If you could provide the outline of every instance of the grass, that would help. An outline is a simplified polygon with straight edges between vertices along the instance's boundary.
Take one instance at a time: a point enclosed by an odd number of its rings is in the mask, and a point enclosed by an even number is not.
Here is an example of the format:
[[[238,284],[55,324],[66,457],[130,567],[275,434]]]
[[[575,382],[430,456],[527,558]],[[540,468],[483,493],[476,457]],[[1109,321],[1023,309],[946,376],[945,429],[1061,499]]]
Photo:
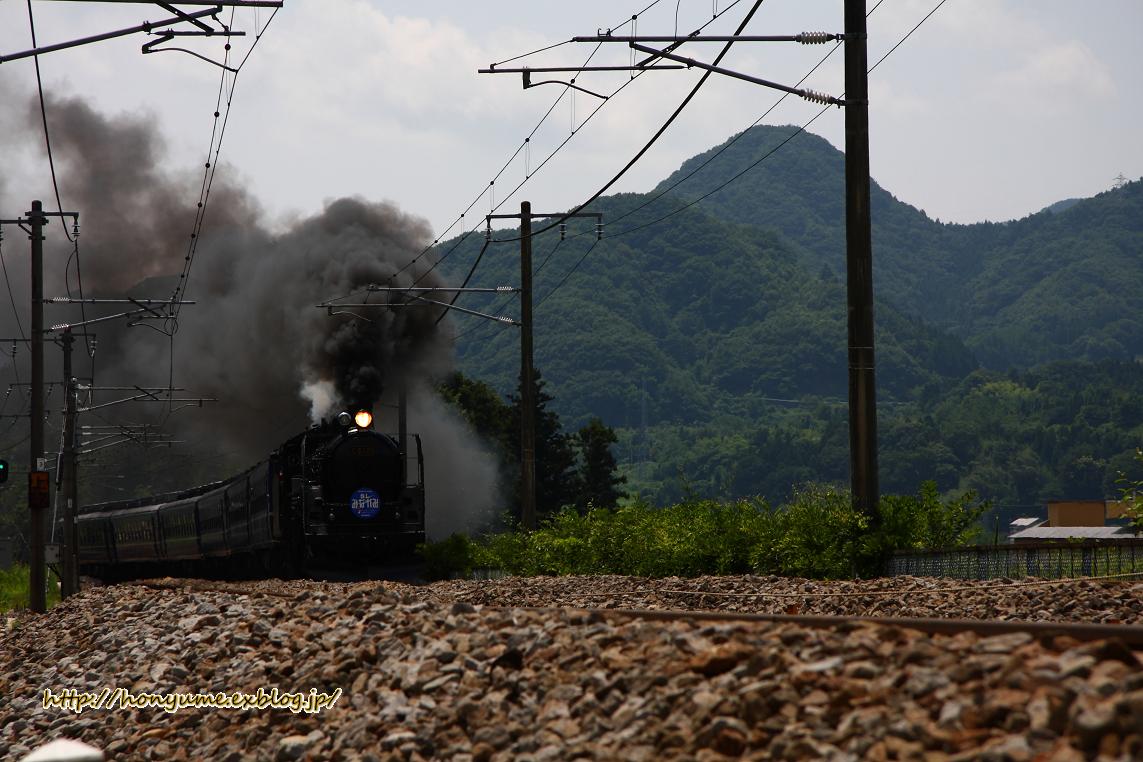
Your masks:
[[[29,566],[21,564],[17,564],[6,570],[0,570],[0,613],[6,613],[15,610],[28,608],[29,599]],[[47,597],[48,608],[54,605],[60,601],[58,584],[54,575],[49,572],[48,576]]]

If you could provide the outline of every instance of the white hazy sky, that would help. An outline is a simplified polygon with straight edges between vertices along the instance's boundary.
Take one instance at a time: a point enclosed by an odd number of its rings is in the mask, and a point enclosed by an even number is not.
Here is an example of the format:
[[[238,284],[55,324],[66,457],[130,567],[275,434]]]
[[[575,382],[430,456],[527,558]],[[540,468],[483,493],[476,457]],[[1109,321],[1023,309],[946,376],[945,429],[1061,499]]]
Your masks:
[[[239,77],[223,151],[226,174],[250,188],[276,219],[317,211],[326,199],[349,195],[388,200],[429,220],[438,235],[483,192],[465,221],[476,224],[490,208],[487,185],[563,91],[555,84],[523,90],[519,75],[477,75],[477,69],[538,47],[619,25],[651,0],[486,1],[287,0]],[[1143,45],[1143,3],[1138,0],[950,0],[870,76],[872,177],[897,197],[943,220],[965,222],[1019,218],[1059,199],[1100,193],[1121,173],[1132,180],[1143,174]],[[566,209],[592,193],[637,151],[698,79],[698,71],[648,73],[626,87],[581,128],[584,117],[600,102],[588,95],[565,96],[496,184],[496,204],[531,170],[535,175],[500,211],[515,211],[524,197],[539,211]],[[44,86],[55,94],[84,96],[106,114],[144,114],[161,126],[172,170],[201,166],[209,138],[220,70],[182,53],[139,55],[145,36],[137,35],[42,56]],[[713,77],[675,124],[613,191],[647,191],[681,163],[752,124],[781,94],[736,80]],[[155,5],[34,0],[40,45],[88,35],[165,17]],[[766,0],[746,31],[755,35],[842,30],[842,0]],[[763,78],[794,85],[829,48],[780,44],[739,44],[722,65]],[[870,16],[869,62],[876,61],[937,4],[938,0],[884,0]],[[674,33],[688,33],[732,0],[662,0],[638,17],[640,34]],[[9,193],[49,198],[45,161],[26,155],[9,157]],[[26,0],[0,0],[0,53],[30,48]],[[581,65],[593,46],[570,43],[525,60],[532,65]],[[840,50],[805,85],[835,95],[844,89]],[[0,83],[30,93],[35,83],[31,59],[0,65]],[[789,97],[764,122],[800,125],[818,108]],[[810,128],[841,147],[843,114],[834,108]],[[629,75],[581,75],[579,85],[609,93]],[[730,33],[752,1],[742,0],[708,30]],[[600,50],[592,63],[623,63],[630,52],[616,43]],[[252,31],[270,12],[245,9],[236,14],[235,27]],[[221,39],[183,42],[203,54],[220,55]],[[578,132],[541,171],[535,169],[576,124]],[[717,48],[711,44],[688,46],[690,56],[711,61]],[[234,41],[240,56],[253,38]],[[66,206],[67,176],[60,178]]]

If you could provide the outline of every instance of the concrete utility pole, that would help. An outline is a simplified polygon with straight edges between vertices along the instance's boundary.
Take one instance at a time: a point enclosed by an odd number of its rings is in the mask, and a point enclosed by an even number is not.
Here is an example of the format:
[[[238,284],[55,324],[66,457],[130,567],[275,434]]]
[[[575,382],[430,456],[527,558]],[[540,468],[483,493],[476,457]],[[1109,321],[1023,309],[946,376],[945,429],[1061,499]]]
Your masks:
[[[873,281],[871,235],[866,0],[845,0],[845,152],[846,186],[847,295],[848,305],[849,419],[851,463],[851,489],[858,508],[869,516],[874,526],[880,523],[877,448]]]

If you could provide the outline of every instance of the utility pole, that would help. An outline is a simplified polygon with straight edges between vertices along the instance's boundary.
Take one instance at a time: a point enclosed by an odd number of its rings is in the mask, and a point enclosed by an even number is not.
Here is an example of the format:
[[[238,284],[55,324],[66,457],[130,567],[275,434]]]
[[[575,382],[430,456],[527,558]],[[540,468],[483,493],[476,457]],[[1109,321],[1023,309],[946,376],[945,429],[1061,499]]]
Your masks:
[[[29,496],[31,552],[29,586],[29,605],[32,611],[42,613],[46,611],[45,584],[45,512],[37,499],[33,500],[32,473],[43,471],[44,435],[43,298],[43,228],[47,222],[40,200],[33,200],[31,209],[26,216],[30,227],[31,257],[31,390]]]
[[[535,472],[535,444],[536,440],[533,338],[532,258],[532,220],[536,218],[558,218],[561,222],[561,237],[563,233],[562,220],[579,217],[596,218],[596,237],[602,237],[602,213],[549,214],[539,215],[532,213],[530,201],[522,201],[520,215],[504,214],[490,214],[485,217],[490,224],[492,219],[505,219],[518,218],[520,222],[521,264],[521,375],[521,522],[525,529],[534,531],[537,527]]]
[[[62,573],[61,595],[66,598],[79,592],[79,586],[76,520],[78,505],[78,485],[77,462],[75,447],[76,437],[76,380],[73,376],[72,365],[72,352],[74,340],[73,331],[69,328],[62,333],[61,340],[63,351],[63,370],[65,386],[65,414],[60,466],[61,470],[61,489],[64,505],[63,545],[61,556]]]
[[[866,0],[845,0],[844,10],[845,98],[845,136],[847,277],[849,392],[849,422],[851,465],[851,488],[857,508],[869,516],[874,527],[880,523],[877,448],[873,283],[871,235]]]
[[[732,35],[630,35],[601,34],[571,38],[575,42],[624,44],[647,57],[626,67],[580,67],[508,68],[492,65],[480,73],[522,73],[524,89],[541,84],[557,83],[583,90],[571,81],[532,82],[531,72],[568,72],[574,77],[585,71],[624,69],[640,73],[670,68],[660,62],[667,61],[705,70],[709,74],[716,73],[793,94],[815,103],[844,107],[846,140],[848,361],[851,485],[855,504],[876,525],[880,523],[877,454],[873,295],[869,176],[866,0],[844,0],[844,33],[806,32],[793,35],[746,35],[742,33],[761,3],[757,0]],[[845,98],[837,98],[816,91],[789,86],[719,67],[732,42],[786,42],[814,45],[843,39],[845,48]],[[677,54],[680,45],[702,42],[722,42],[726,45],[711,64]],[[670,43],[661,50],[643,43]]]
[[[535,477],[535,407],[533,353],[532,277],[532,260],[531,203],[523,200],[520,213],[521,267],[521,466],[521,517],[524,527],[529,530],[536,530]]]
[[[29,211],[22,217],[15,219],[0,219],[0,225],[15,224],[28,233],[31,244],[31,333],[29,338],[31,363],[30,398],[30,451],[28,481],[28,505],[30,524],[29,608],[37,614],[46,611],[45,583],[45,521],[50,491],[44,458],[44,376],[43,353],[44,334],[43,317],[43,233],[49,217],[72,217],[78,234],[78,212],[44,212],[41,200],[33,200]]]

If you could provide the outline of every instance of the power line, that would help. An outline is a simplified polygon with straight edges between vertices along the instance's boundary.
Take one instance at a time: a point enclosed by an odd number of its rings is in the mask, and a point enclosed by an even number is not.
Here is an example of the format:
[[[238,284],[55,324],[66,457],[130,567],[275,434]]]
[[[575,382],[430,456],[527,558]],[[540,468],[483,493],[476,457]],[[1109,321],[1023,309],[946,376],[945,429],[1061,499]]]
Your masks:
[[[197,251],[213,181],[215,176],[238,77],[260,40],[280,10],[280,5],[273,12],[260,31],[256,32],[254,40],[239,65],[232,71],[224,68],[221,75],[210,144],[204,168],[204,176],[197,207],[196,215],[184,260],[184,266],[171,300],[177,301],[181,292],[185,294],[191,268]],[[231,46],[228,41],[224,47],[224,63],[229,63]],[[235,10],[232,6],[229,29],[233,27]],[[181,307],[176,304],[173,309],[176,320]],[[224,91],[226,95],[225,110],[221,106]],[[231,76],[229,89],[226,84],[228,72]],[[220,115],[223,121],[219,125]]]
[[[654,144],[676,119],[710,77],[713,72],[706,70],[692,89],[667,120],[652,136],[649,140],[622,169],[590,197],[568,213],[547,226],[533,233],[535,235],[551,229],[583,209],[609,189],[631,169]],[[755,0],[755,3],[740,23],[734,34],[739,35],[752,18],[764,0]],[[733,40],[725,44],[712,65],[717,66],[727,54],[733,45]],[[510,239],[498,239],[497,242],[506,242],[519,241],[518,237]],[[727,10],[742,0],[736,0]]]
[[[683,101],[675,112],[653,137],[640,153],[636,155],[623,170],[589,200],[568,214],[563,216],[554,223],[532,234],[533,236],[538,235],[557,226],[564,224],[566,220],[581,210],[589,203],[604,192],[626,172],[650,147],[667,128],[689,102],[709,77],[711,72],[707,71],[684,101]],[[463,241],[475,228],[475,227],[466,233],[446,252],[431,266],[423,273],[414,280],[412,285],[415,286],[419,283],[441,264],[444,260],[456,250]],[[580,128],[594,117],[612,97],[630,84],[644,72],[640,71],[634,75],[616,89],[596,107],[580,125]],[[544,160],[535,170],[539,172],[571,139],[579,129],[573,127],[568,137],[563,140]],[[740,24],[736,32],[738,35],[747,24],[764,0],[756,0],[755,4]],[[501,202],[501,204],[494,207],[493,211],[508,201],[531,177],[531,173],[526,173],[524,180],[519,183]],[[736,0],[720,13],[716,13],[711,20],[701,26],[696,32],[704,29],[716,20],[724,13],[728,12],[736,6],[742,0]],[[728,42],[715,60],[715,64],[719,63],[729,50],[733,42]],[[581,72],[588,64],[599,49],[602,43],[598,43],[583,65],[579,68]],[[397,272],[398,274],[411,265],[432,247],[428,247]],[[559,101],[571,88],[569,85],[552,106],[545,115],[541,122],[549,115]],[[633,26],[637,21],[639,14],[634,14],[630,22]],[[651,8],[661,0],[656,0],[649,5],[644,10]],[[523,145],[527,145],[530,139],[531,135],[526,138]],[[505,239],[509,241],[517,241],[521,239],[518,237],[514,239]],[[521,149],[517,149],[517,153],[512,156],[518,155]],[[490,185],[490,188],[494,185],[495,178]],[[469,276],[470,279],[473,271],[470,271]],[[477,202],[474,201],[469,208]],[[483,256],[483,248],[480,255]],[[501,173],[505,170],[503,167]],[[458,338],[460,333],[454,339]],[[460,215],[463,217],[464,213]]]
[[[38,53],[33,56],[37,87],[38,97],[47,154],[54,193],[57,204],[57,212],[62,213],[63,209],[56,173],[48,123]],[[76,263],[77,281],[80,298],[83,298],[82,271],[81,273],[78,237],[78,223],[75,227],[75,238],[69,231],[61,213],[59,219],[65,235],[74,246],[72,254],[65,266],[65,289],[70,297],[71,295],[67,274],[73,257]],[[34,18],[31,0],[27,0],[28,16],[33,49],[38,49]],[[94,374],[94,360],[89,339],[85,335],[85,345],[92,362],[92,374]],[[84,305],[80,303],[81,319],[86,323],[86,313]]]
[[[480,262],[491,243],[491,239],[486,239],[470,269],[460,287],[462,289],[466,288]],[[460,296],[462,292],[456,291],[449,303],[450,309]],[[438,325],[448,313],[449,309],[445,309],[433,324]]]
[[[537,302],[536,307],[537,309],[549,298],[560,289],[575,272],[591,253],[599,242],[600,239],[596,239],[575,264],[563,277],[556,286]]]
[[[443,239],[485,195],[494,191],[495,183],[518,156],[530,146],[530,141],[555,108],[572,89],[570,85],[562,91],[529,134],[491,180],[456,219],[427,246],[394,274],[399,274],[410,267]],[[525,179],[518,184],[497,204],[492,207],[492,211],[498,209],[512,197],[534,174],[542,169],[571,139],[580,129],[590,121],[606,103],[643,73],[639,72],[610,93],[544,160],[536,169],[525,173]],[[429,270],[430,272],[453,252],[463,239],[479,227],[479,223],[463,235],[461,239],[442,255]],[[638,17],[663,0],[655,0],[630,18],[612,27],[617,28],[636,21]],[[735,0],[731,5],[719,12],[708,22],[700,27],[699,32],[736,6],[742,0]],[[582,72],[589,64],[602,45],[598,43],[578,70]],[[503,63],[525,57],[528,53],[499,63]],[[419,283],[428,273],[423,273],[415,283]]]
[[[626,235],[658,223],[693,206],[717,192],[750,171],[808,128],[812,123],[830,109],[826,106],[775,147],[724,182],[702,195],[656,219],[634,227],[611,233],[611,237]],[[868,70],[870,72],[878,66],[906,40],[948,0],[940,0],[936,6],[926,15]],[[667,190],[672,189],[693,175],[710,161],[744,135],[744,130],[725,145],[698,168]],[[750,126],[753,127],[786,98],[785,94]],[[836,50],[836,46],[800,81],[803,81],[827,60]],[[648,205],[644,204],[616,219],[621,219]],[[880,0],[867,14],[871,14],[885,0]],[[648,203],[655,200],[665,194],[661,193]],[[584,204],[589,203],[594,197]]]
[[[178,330],[178,319],[182,306],[177,304],[180,294],[185,295],[203,226],[208,202],[218,164],[238,77],[256,47],[282,7],[277,6],[259,31],[255,15],[255,37],[238,66],[232,70],[228,67],[231,49],[229,41],[224,44],[224,60],[214,114],[210,144],[208,148],[200,194],[196,206],[196,213],[184,260],[184,265],[172,295],[172,322],[168,340],[169,348],[168,388],[173,388],[173,380],[175,356],[175,335]],[[173,412],[173,400],[164,413],[160,411],[163,423]],[[231,7],[230,23],[227,29],[233,29],[235,9]],[[225,109],[221,108],[223,92],[227,93]],[[228,92],[226,86],[227,73],[232,74]]]
[[[927,14],[899,41],[872,66],[867,72],[871,72],[875,69],[891,54],[913,34],[921,25],[947,2],[947,0],[940,0],[940,2]]]
[[[21,338],[25,340],[27,338],[21,323],[18,311],[13,294],[9,277],[2,251],[2,242],[0,242],[0,266],[3,270],[5,281],[13,312]],[[0,232],[0,239],[2,239],[2,232]]]
[[[694,176],[747,134],[749,130],[756,126],[789,97],[791,93],[785,92],[763,113],[747,127],[717,149],[694,169],[654,195],[638,206],[625,212],[619,216],[611,220],[612,224],[632,215],[652,204]],[[840,44],[836,45],[796,83],[795,87],[800,86],[839,49]],[[622,235],[631,231],[625,230],[610,235]],[[678,212],[687,207],[681,207]]]

